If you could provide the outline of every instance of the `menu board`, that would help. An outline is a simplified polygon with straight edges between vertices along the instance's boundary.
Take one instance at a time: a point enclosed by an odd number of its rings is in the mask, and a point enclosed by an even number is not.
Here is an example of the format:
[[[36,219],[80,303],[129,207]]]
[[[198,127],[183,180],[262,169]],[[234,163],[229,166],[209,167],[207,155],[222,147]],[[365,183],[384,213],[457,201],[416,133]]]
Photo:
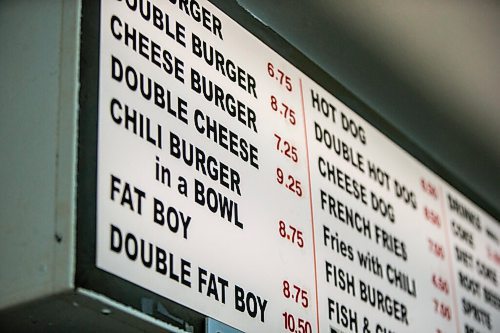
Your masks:
[[[295,333],[344,332],[381,333],[404,332],[500,332],[500,227],[497,221],[343,103],[329,86],[324,88],[209,2],[192,0],[148,1],[101,1],[100,22],[97,167],[96,267],[244,332],[290,332]]]

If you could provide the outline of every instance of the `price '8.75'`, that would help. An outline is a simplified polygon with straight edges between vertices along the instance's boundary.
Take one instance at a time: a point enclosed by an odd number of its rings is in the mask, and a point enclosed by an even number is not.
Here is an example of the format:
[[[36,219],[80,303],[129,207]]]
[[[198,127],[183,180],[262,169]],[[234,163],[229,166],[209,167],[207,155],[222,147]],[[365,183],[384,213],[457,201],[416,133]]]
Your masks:
[[[294,110],[292,109],[286,104],[282,102],[280,106],[277,99],[275,96],[271,96],[271,108],[282,117],[290,122],[291,125],[296,125],[297,121],[296,120],[296,114]]]

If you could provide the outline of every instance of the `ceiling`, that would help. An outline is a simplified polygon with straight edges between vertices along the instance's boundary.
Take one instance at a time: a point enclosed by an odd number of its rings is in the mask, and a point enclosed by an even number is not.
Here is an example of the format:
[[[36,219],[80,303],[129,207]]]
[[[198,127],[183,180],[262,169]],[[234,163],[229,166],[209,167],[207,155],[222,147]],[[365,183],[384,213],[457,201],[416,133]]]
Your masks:
[[[500,212],[500,1],[412,1],[390,0],[367,1],[357,0],[345,1],[317,0],[313,1],[291,0],[260,1],[256,0],[238,0],[240,5],[295,46],[357,96],[379,113],[491,205]]]

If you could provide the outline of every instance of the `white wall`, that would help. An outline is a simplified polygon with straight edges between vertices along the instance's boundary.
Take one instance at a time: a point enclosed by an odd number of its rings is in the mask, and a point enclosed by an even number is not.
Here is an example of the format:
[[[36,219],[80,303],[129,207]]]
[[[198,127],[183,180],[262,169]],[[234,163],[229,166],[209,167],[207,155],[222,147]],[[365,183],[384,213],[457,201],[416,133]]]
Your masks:
[[[75,207],[76,144],[78,58],[79,36],[79,1],[29,1],[1,0],[0,8],[0,189],[0,308],[72,288],[74,241]]]

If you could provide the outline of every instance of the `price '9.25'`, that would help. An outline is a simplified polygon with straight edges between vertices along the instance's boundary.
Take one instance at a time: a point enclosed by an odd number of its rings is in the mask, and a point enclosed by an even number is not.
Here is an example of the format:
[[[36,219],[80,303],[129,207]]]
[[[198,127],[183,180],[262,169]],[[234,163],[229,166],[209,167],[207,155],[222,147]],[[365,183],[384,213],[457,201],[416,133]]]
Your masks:
[[[296,179],[291,175],[285,175],[282,169],[277,167],[276,172],[276,179],[278,183],[283,185],[289,190],[297,195],[297,196],[302,197],[303,193],[301,186],[301,181],[300,181]]]

